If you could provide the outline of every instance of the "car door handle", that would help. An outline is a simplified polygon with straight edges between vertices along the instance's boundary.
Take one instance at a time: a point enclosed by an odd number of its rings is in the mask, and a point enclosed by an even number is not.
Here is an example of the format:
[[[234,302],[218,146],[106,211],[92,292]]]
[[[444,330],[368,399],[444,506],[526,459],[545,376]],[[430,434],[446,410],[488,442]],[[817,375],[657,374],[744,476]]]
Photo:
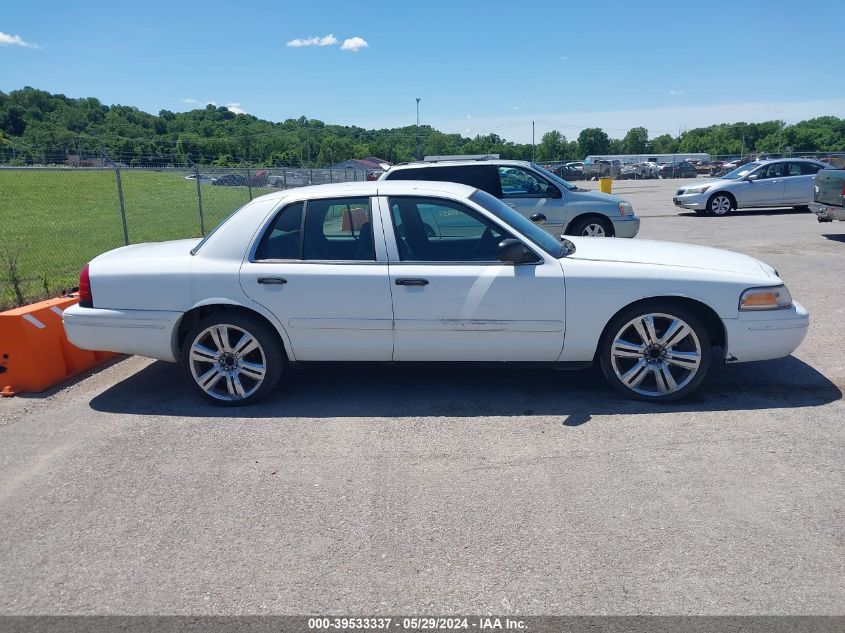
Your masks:
[[[505,203],[508,207],[516,209],[516,204],[514,203],[507,203],[507,202]]]
[[[278,277],[259,277],[256,281],[260,284],[275,285],[282,285],[287,283],[286,279]]]
[[[425,286],[429,284],[428,280],[420,278],[398,278],[394,281],[396,285],[414,286]]]

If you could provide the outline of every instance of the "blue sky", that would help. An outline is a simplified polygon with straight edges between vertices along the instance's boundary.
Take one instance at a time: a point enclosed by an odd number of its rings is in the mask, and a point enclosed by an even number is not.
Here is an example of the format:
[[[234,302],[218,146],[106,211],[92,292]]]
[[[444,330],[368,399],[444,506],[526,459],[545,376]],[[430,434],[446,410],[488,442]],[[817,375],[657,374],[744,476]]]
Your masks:
[[[345,1],[157,2],[89,2],[0,0],[0,90],[8,91],[28,85],[77,97],[95,96],[106,103],[132,104],[146,111],[185,110],[211,102],[275,121],[303,115],[334,123],[386,128],[415,122],[415,97],[421,97],[421,121],[445,131],[469,134],[495,132],[510,140],[530,141],[532,119],[539,135],[553,127],[573,139],[583,127],[599,125],[618,138],[631,126],[644,125],[654,134],[725,121],[781,119],[790,122],[824,114],[845,115],[845,85],[841,80],[845,49],[842,45],[845,3],[837,0],[809,3],[775,0],[735,2],[591,1],[536,3],[491,0]],[[320,42],[296,47],[288,43],[313,38]]]

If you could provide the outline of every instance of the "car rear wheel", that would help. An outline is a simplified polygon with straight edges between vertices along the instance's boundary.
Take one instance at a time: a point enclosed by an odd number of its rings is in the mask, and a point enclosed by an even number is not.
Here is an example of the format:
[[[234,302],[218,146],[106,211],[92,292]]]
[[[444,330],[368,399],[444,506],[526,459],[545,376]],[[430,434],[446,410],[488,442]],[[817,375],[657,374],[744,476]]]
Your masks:
[[[593,216],[584,218],[575,218],[568,233],[572,235],[590,237],[613,237],[614,234],[611,222],[603,218]]]
[[[724,193],[715,193],[708,201],[707,212],[712,215],[721,216],[731,213],[735,208],[735,203],[731,196]]]
[[[250,404],[267,395],[276,385],[281,375],[284,359],[279,340],[274,331],[266,323],[255,317],[235,312],[215,313],[196,323],[186,336],[181,355],[181,361],[184,369],[197,391],[208,400],[222,406],[238,406]]]
[[[617,315],[606,328],[599,350],[601,368],[607,380],[618,391],[631,398],[655,402],[679,400],[693,392],[703,381],[709,368],[712,354],[710,338],[706,327],[692,312],[669,303],[654,302],[630,308]]]

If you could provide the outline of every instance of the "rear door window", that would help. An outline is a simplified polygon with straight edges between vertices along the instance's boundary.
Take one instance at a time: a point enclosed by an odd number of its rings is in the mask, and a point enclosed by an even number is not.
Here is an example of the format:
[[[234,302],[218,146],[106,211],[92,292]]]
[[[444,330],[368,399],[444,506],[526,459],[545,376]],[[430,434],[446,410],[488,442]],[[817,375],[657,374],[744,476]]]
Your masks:
[[[343,199],[310,200],[306,203],[303,239],[303,260],[329,261],[375,261],[375,251],[369,198],[347,198]]]
[[[288,260],[301,258],[301,229],[304,204],[301,201],[287,206],[278,212],[273,222],[262,238],[256,251],[255,261],[270,260]]]
[[[484,164],[470,164],[466,165],[455,165],[433,166],[398,170],[389,174],[387,180],[424,180],[444,182],[453,182],[474,187],[497,197],[501,197],[498,174],[494,165]]]

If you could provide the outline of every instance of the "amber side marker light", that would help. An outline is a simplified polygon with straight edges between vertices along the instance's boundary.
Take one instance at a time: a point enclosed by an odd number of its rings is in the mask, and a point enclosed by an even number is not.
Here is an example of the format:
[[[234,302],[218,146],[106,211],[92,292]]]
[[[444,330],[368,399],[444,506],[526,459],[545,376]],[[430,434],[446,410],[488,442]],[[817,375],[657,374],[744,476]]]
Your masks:
[[[772,288],[752,288],[743,292],[740,298],[739,305],[739,310],[773,310],[789,308],[792,304],[791,296],[785,286],[779,286]]]

